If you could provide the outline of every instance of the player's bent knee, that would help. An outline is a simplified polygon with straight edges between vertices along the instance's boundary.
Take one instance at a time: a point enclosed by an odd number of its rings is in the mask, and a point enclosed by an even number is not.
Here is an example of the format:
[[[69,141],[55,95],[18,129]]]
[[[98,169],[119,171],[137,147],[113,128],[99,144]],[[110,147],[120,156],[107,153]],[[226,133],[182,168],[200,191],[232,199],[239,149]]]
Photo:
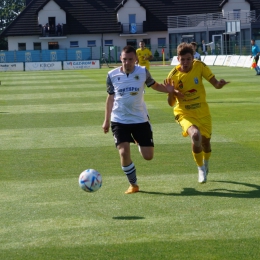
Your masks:
[[[154,151],[153,147],[141,147],[139,150],[142,156],[145,160],[152,160],[154,155]]]
[[[193,131],[191,135],[192,143],[196,146],[198,147],[201,146],[201,142],[202,140],[201,135],[198,129],[197,129]]]
[[[193,133],[191,137],[193,141],[196,141],[194,142],[201,140],[201,135],[200,137],[199,131],[198,133],[197,131]]]
[[[146,160],[152,160],[153,158],[153,154],[149,154],[151,155],[143,155],[143,158]]]

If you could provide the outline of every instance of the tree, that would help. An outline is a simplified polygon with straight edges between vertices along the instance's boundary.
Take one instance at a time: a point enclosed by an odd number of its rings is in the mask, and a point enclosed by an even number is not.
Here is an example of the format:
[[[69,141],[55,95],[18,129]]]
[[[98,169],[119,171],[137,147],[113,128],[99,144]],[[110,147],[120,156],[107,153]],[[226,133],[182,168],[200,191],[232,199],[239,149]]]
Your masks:
[[[26,0],[0,0],[0,29],[1,31],[7,27],[21,12],[24,9]]]
[[[156,61],[158,60],[159,56],[160,56],[158,50],[157,52],[157,48],[154,54],[154,57]]]
[[[0,33],[19,15],[24,8],[26,3],[26,1],[24,0],[0,0]],[[0,41],[0,49],[6,49],[7,47],[7,41],[6,43],[5,39],[1,38]]]

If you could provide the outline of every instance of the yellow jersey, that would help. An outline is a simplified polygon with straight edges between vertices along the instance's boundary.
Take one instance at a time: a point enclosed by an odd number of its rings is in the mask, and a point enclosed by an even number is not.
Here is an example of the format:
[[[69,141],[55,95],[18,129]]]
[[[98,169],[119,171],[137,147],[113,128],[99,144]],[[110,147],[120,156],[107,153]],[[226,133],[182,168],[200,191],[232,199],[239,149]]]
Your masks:
[[[205,88],[202,81],[204,77],[208,82],[214,75],[210,69],[206,64],[198,60],[194,60],[192,68],[188,73],[182,72],[179,70],[181,65],[178,65],[170,72],[168,76],[174,83],[175,88],[179,91],[184,94],[184,98],[179,100],[176,97],[176,104],[174,108],[174,112],[175,116],[181,115],[190,117],[201,118],[210,115],[209,107],[206,101],[206,95]]]
[[[148,57],[152,56],[152,52],[147,48],[144,48],[143,50],[140,48],[139,47],[136,51],[138,59],[138,64],[141,66],[145,66],[149,71],[150,64],[149,60],[144,60],[144,58],[148,58]]]

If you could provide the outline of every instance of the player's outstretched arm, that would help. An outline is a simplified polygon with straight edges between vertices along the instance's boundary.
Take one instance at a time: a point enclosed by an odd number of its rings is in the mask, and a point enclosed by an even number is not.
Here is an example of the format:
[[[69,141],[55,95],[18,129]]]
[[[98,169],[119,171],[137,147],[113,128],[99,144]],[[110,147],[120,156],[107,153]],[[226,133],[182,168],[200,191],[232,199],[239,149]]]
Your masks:
[[[176,101],[176,99],[174,93],[169,93],[168,95],[168,99],[167,99],[169,106],[173,107],[175,105]]]
[[[114,100],[114,95],[109,95],[107,96],[105,112],[105,117],[102,127],[105,134],[109,132],[110,124],[110,119],[113,106]]]
[[[209,81],[216,89],[220,89],[224,86],[230,82],[226,82],[224,79],[222,79],[218,81],[215,77],[212,77]]]
[[[177,92],[179,91],[175,90],[174,85],[174,81],[173,83],[170,79],[166,79],[165,81],[164,79],[164,84],[160,84],[156,82],[155,84],[151,86],[154,90],[156,90],[160,92],[169,93],[173,93],[177,94]]]
[[[183,93],[182,93],[176,89],[174,87],[174,91],[173,92],[169,92],[170,94],[172,93],[171,97],[172,96],[176,97],[174,98],[182,99],[184,97]],[[169,78],[168,78],[164,80],[164,85],[162,86],[165,86],[167,88],[171,86],[175,87],[174,86],[174,82]]]
[[[175,90],[173,85],[170,85],[160,84],[156,82],[155,83],[155,84],[151,86],[154,90],[161,92],[168,93],[173,93]]]

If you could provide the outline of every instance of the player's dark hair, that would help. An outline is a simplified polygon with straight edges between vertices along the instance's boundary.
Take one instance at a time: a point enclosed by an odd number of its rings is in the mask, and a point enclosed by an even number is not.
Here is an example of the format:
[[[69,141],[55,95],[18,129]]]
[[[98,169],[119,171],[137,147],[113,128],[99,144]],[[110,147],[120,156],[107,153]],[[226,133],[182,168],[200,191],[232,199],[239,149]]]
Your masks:
[[[192,44],[184,42],[180,44],[179,44],[177,48],[177,54],[178,56],[182,56],[188,53],[190,53],[193,57],[194,53],[194,49],[192,45]]]
[[[128,53],[132,53],[136,54],[136,51],[134,47],[130,45],[125,46],[122,50],[122,52]]]
[[[193,42],[189,43],[191,44],[195,47],[197,47],[197,43],[195,42]]]

